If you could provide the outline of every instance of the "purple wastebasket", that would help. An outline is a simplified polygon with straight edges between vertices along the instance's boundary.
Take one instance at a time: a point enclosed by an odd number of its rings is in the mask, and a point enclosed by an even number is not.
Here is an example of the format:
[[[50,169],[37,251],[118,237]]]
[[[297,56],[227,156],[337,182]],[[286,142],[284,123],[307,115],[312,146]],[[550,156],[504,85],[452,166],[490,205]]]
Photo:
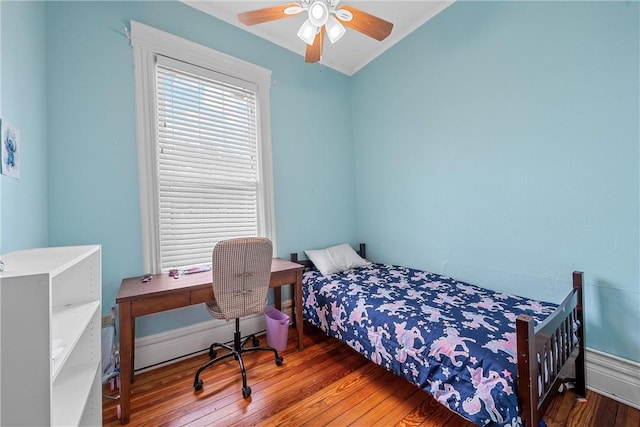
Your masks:
[[[289,316],[272,307],[268,307],[265,311],[266,328],[268,345],[273,348],[279,351],[283,351],[286,350],[287,346],[289,323]]]

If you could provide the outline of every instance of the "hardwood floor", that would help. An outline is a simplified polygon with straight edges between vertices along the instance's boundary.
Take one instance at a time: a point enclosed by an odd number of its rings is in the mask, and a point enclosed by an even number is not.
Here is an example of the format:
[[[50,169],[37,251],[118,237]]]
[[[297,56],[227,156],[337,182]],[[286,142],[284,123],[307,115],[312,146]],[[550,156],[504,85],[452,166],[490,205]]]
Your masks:
[[[369,361],[348,347],[312,328],[305,328],[305,348],[301,353],[295,350],[295,331],[291,330],[288,349],[280,354],[284,357],[284,365],[277,367],[270,352],[258,352],[244,356],[248,382],[253,394],[246,400],[242,398],[240,374],[235,359],[227,360],[203,372],[204,388],[199,394],[193,392],[193,376],[198,367],[208,361],[208,355],[204,354],[138,375],[133,385],[131,421],[128,426],[201,426],[205,425],[324,426],[393,426],[464,427],[473,425],[433,400],[428,394]],[[547,411],[544,419],[549,427],[608,427],[640,427],[640,411],[589,391],[586,404],[577,402],[573,392],[558,395]],[[116,418],[116,401],[103,398],[103,426],[117,426],[121,423]],[[116,394],[105,387],[104,393],[110,395]]]

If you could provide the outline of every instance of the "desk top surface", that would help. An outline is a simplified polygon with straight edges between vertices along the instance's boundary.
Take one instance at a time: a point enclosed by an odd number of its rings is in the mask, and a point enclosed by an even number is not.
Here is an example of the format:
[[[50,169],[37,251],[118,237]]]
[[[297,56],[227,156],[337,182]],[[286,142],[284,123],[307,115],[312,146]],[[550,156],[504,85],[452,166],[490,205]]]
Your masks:
[[[116,299],[116,303],[120,303],[132,300],[137,300],[147,298],[159,294],[177,293],[187,290],[196,290],[202,288],[212,287],[212,273],[210,271],[185,275],[181,275],[177,278],[170,277],[167,273],[154,275],[150,281],[142,282],[142,276],[127,278],[123,279]],[[294,271],[304,269],[302,265],[279,258],[273,258],[271,269],[271,273],[277,273]]]

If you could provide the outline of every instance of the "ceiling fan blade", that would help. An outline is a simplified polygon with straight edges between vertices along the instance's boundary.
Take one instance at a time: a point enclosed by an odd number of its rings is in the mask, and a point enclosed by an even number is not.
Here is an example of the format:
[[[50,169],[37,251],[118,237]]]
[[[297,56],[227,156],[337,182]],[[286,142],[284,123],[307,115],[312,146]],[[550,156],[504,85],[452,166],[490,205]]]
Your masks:
[[[314,41],[312,45],[307,45],[306,48],[305,58],[305,62],[310,63],[320,62],[323,47],[323,43],[325,30],[323,25],[320,30],[316,35]]]
[[[344,9],[353,14],[353,18],[349,21],[341,21],[344,26],[351,28],[379,41],[383,40],[392,32],[393,24],[380,18],[347,5],[342,5],[340,9]]]
[[[302,10],[299,3],[289,3],[282,5],[245,12],[239,13],[238,16],[238,20],[242,23],[249,26],[288,17],[299,14]],[[291,13],[295,11],[298,13]]]

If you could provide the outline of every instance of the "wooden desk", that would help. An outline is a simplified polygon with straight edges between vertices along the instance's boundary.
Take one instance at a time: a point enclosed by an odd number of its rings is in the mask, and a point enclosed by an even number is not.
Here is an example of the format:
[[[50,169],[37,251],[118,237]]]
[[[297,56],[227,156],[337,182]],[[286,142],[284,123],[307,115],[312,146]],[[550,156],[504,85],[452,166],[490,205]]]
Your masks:
[[[165,274],[155,276],[145,284],[140,277],[123,279],[116,301],[119,307],[120,361],[120,388],[121,422],[127,424],[130,418],[130,402],[131,384],[134,379],[135,321],[136,317],[201,303],[214,299],[211,276],[211,272],[206,272],[181,276],[175,279]],[[272,262],[270,284],[270,288],[274,288],[276,308],[281,309],[281,286],[291,284],[293,293],[293,301],[298,341],[298,350],[303,350],[302,293],[302,276],[303,266],[283,259],[274,258]]]

